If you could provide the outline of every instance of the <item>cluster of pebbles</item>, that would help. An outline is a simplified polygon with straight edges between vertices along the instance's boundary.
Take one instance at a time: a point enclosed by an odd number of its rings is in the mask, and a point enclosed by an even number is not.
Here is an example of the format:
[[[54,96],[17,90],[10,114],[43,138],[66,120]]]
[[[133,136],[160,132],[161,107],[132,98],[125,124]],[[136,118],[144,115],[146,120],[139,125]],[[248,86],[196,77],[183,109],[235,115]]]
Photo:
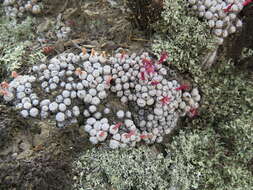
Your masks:
[[[188,2],[191,6],[191,10],[192,8],[198,15],[199,16],[205,18],[208,22],[209,27],[211,28],[213,33],[217,38],[218,44],[223,44],[224,39],[229,35],[236,32],[237,29],[242,27],[242,21],[238,18],[238,14],[249,1],[241,0],[188,0]]]
[[[169,75],[170,69],[162,64],[167,59],[163,54],[158,62],[150,57],[148,53],[144,53],[139,56],[135,54],[129,55],[124,52],[118,53],[113,57],[106,58],[105,53],[97,54],[93,49],[90,54],[84,49],[79,55],[71,53],[63,53],[49,60],[48,64],[42,63],[43,64],[33,66],[31,75],[19,75],[14,72],[14,78],[10,83],[4,82],[1,83],[0,91],[5,101],[13,103],[24,118],[31,117],[45,119],[47,118],[56,120],[58,127],[64,127],[74,123],[83,123],[82,127],[89,135],[90,142],[94,144],[102,143],[114,149],[120,147],[135,146],[137,142],[143,141],[146,143],[162,142],[164,135],[169,133],[177,124],[179,117],[187,115],[192,116],[196,115],[199,106],[200,96],[197,87],[190,90],[188,85],[181,85],[175,80],[170,80]]]
[[[25,13],[27,13],[28,12],[36,15],[41,13],[42,6],[39,0],[4,0],[3,4],[5,12],[8,17],[23,17]]]

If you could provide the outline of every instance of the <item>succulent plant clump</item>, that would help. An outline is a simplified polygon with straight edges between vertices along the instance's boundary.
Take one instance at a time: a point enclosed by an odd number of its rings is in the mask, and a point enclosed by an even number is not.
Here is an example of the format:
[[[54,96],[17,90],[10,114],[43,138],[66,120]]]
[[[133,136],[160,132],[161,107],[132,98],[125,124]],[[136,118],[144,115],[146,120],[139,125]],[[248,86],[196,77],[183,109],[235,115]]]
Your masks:
[[[12,102],[20,112],[25,119],[29,117],[45,119],[54,117],[58,127],[64,127],[77,122],[82,119],[86,121],[80,123],[85,131],[90,135],[90,142],[94,144],[103,143],[114,149],[120,147],[135,146],[137,142],[143,141],[146,143],[159,143],[163,141],[163,136],[170,133],[172,129],[176,127],[179,117],[187,115],[193,118],[197,113],[201,97],[196,87],[191,90],[188,85],[181,84],[176,80],[170,78],[170,69],[163,65],[168,56],[164,51],[159,60],[155,60],[147,52],[140,55],[133,54],[129,56],[126,52],[118,53],[114,57],[107,58],[104,53],[98,54],[92,49],[90,55],[85,48],[83,52],[78,55],[71,53],[63,53],[49,60],[49,64],[45,63],[33,66],[31,75],[20,75],[14,71],[12,75],[14,79],[9,83],[5,81],[1,83],[1,93],[6,102]]]

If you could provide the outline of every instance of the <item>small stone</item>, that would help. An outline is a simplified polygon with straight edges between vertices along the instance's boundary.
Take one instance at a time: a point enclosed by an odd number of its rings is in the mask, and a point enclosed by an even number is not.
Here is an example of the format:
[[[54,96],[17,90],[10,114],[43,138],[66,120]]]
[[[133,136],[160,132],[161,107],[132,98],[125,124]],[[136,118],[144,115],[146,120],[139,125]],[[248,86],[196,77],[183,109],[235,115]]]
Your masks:
[[[92,105],[89,107],[89,111],[92,113],[95,113],[97,109],[98,108],[94,105]]]

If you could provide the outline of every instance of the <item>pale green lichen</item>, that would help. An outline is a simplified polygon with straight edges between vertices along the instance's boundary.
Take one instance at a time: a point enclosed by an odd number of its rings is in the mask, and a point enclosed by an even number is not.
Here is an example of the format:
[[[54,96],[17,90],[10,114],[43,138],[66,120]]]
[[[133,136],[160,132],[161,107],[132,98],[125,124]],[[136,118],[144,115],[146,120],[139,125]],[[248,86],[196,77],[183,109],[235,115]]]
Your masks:
[[[253,149],[252,145],[253,141],[252,115],[241,115],[238,119],[229,122],[222,122],[215,128],[204,128],[200,130],[193,129],[189,130],[181,131],[179,135],[174,138],[172,144],[168,145],[168,149],[173,152],[174,173],[171,180],[176,182],[186,189],[190,189],[190,185],[194,185],[197,189],[216,190],[216,189],[223,190],[237,189],[240,190],[249,190],[253,188],[252,174],[248,166],[249,162],[252,158],[253,153]],[[198,184],[193,182],[200,177]]]
[[[118,190],[132,189],[132,188],[140,190],[166,189],[167,190],[169,186],[167,179],[167,171],[169,171],[170,161],[161,154],[157,154],[153,151],[147,147],[141,147],[134,149],[111,150],[99,149],[93,149],[88,151],[77,160],[74,165],[75,170],[78,174],[76,177],[76,184],[74,185],[74,189],[81,190],[83,189],[88,190],[96,190],[114,188]]]
[[[235,117],[245,111],[245,109],[253,105],[252,100],[253,93],[251,89],[252,82],[246,79],[248,77],[243,74],[238,72],[231,61],[220,57],[217,63],[218,66],[207,70],[203,70],[202,61],[204,56],[208,51],[213,50],[214,45],[213,38],[208,27],[207,28],[206,23],[200,21],[187,10],[185,1],[181,0],[174,1],[172,0],[165,0],[165,10],[163,13],[163,29],[167,27],[166,39],[164,35],[160,35],[160,40],[155,41],[152,49],[156,52],[160,52],[164,50],[170,54],[169,59],[172,67],[176,68],[181,75],[186,74],[191,77],[192,82],[199,86],[202,92],[203,97],[202,104],[202,112],[201,114],[206,116],[205,121],[212,124],[213,121],[225,118],[230,119]]]
[[[228,190],[232,189],[239,190],[249,190],[253,187],[252,174],[248,166],[253,154],[253,149],[252,145],[253,141],[252,114],[245,114],[230,122],[221,122],[215,127],[211,128],[193,129],[181,130],[179,134],[174,137],[172,143],[166,145],[166,156],[163,155],[147,147],[141,147],[137,149],[107,150],[103,149],[93,149],[80,156],[74,165],[74,170],[76,174],[76,181],[73,189],[84,190],[107,189],[114,188],[118,190],[133,189],[139,190],[146,189],[166,189],[187,190],[191,189],[222,190]]]
[[[180,134],[174,137],[172,144],[167,146],[173,153],[174,171],[175,175],[171,176],[172,180],[179,185],[180,189],[189,189],[193,188],[214,190],[245,189],[249,190],[253,188],[252,181],[253,177],[248,165],[253,156],[252,138],[253,138],[252,126],[253,120],[253,91],[252,87],[253,83],[249,78],[246,72],[238,70],[232,61],[220,56],[215,66],[207,70],[203,70],[202,63],[202,59],[206,52],[212,50],[212,37],[204,23],[186,13],[181,0],[176,1],[166,0],[165,3],[164,22],[168,29],[167,38],[161,35],[161,39],[156,41],[153,47],[154,51],[160,52],[164,50],[170,54],[170,60],[173,67],[178,69],[180,74],[188,73],[195,85],[198,85],[202,93],[202,101],[199,115],[196,119],[192,120],[187,119],[183,124],[190,128],[196,128],[193,130],[181,130]],[[242,56],[250,56],[251,50],[247,50]],[[200,177],[199,183],[194,181]],[[191,172],[196,171],[199,175]]]
[[[30,65],[36,63],[40,58],[44,57],[41,51],[37,51],[36,53],[26,50],[32,45],[30,41],[34,39],[34,34],[32,30],[32,26],[35,20],[29,17],[20,23],[17,22],[17,20],[11,20],[1,16],[0,23],[0,57],[1,73],[6,77],[10,72],[21,68],[23,64]]]
[[[179,134],[173,137],[172,143],[166,145],[165,155],[159,153],[147,147],[141,147],[137,149],[107,150],[103,149],[93,149],[85,153],[78,158],[74,165],[74,172],[76,173],[74,189],[79,190],[113,189],[122,190],[127,190],[134,189],[138,190],[147,189],[153,190],[157,189],[182,190],[196,189],[215,190],[229,190],[233,189],[238,190],[251,190],[253,186],[252,174],[248,166],[253,154],[253,129],[252,114],[245,114],[232,121],[226,122],[221,122],[215,127],[211,128],[193,129],[181,130]]]
[[[206,23],[200,21],[194,16],[191,13],[187,7],[185,0],[164,0],[164,6],[163,19],[157,27],[157,30],[161,32],[161,33],[154,42],[153,47],[153,51],[158,53],[165,50],[169,53],[169,61],[178,68],[181,73],[183,73],[189,69],[194,70],[193,78],[197,83],[201,75],[201,69],[200,65],[204,55],[215,48],[215,41],[209,30]]]

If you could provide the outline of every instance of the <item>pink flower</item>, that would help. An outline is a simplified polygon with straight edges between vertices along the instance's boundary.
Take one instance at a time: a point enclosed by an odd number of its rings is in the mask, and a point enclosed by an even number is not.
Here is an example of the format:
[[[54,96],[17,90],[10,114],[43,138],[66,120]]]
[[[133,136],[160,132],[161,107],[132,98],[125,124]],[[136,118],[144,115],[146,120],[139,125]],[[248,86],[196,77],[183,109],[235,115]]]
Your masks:
[[[192,117],[194,117],[198,115],[198,110],[195,108],[191,108],[189,112],[189,116]]]
[[[145,80],[145,73],[143,72],[139,73],[141,74],[141,78],[140,76],[141,80]]]
[[[3,89],[9,88],[9,84],[8,83],[4,81],[4,83],[3,81],[0,85],[0,87],[5,88]]]
[[[151,81],[151,85],[153,85],[154,86],[159,84],[161,82],[157,81]]]
[[[99,134],[100,137],[103,137],[105,134],[104,130],[103,132],[102,130]]]
[[[223,9],[225,13],[229,12],[234,3],[232,3],[229,5],[224,9]]]
[[[140,135],[141,140],[142,139],[151,138],[154,136],[150,134],[145,134],[147,135]]]
[[[127,138],[131,138],[130,137],[136,133],[134,132],[136,131],[132,130],[124,136]]]
[[[168,104],[171,98],[167,96],[166,96],[161,99],[159,100],[163,103],[161,104]]]
[[[116,124],[115,125],[113,128],[114,130],[119,128],[119,127],[123,125],[123,124],[124,123],[120,122]]]
[[[18,77],[18,73],[15,71],[14,70],[11,74],[11,75],[13,78],[17,78]]]
[[[167,60],[168,56],[169,57],[167,52],[165,51],[161,53],[160,58],[158,62],[158,64],[160,64]]]
[[[47,46],[42,48],[42,52],[45,54],[49,54],[53,52],[55,49],[55,47],[51,46]]]
[[[151,60],[149,60],[145,58],[143,59],[142,60],[143,65],[144,63],[144,67],[146,71],[148,74],[153,73],[155,72],[155,68]]]
[[[7,96],[8,95],[8,91],[6,90],[0,90],[0,95]]]
[[[176,91],[189,89],[189,86],[187,85],[182,85],[174,90],[176,90]]]
[[[246,0],[243,2],[243,6],[246,6],[252,2],[253,0]]]
[[[123,50],[122,49],[120,59],[123,60],[125,58],[126,52],[127,51]]]
[[[113,80],[112,76],[108,76],[110,77],[106,80],[106,84],[109,86],[110,85],[112,80]]]
[[[148,65],[144,67],[146,68],[145,69],[148,74],[156,72],[155,71],[154,65]]]
[[[142,62],[145,66],[146,65],[152,64],[151,60],[146,59],[145,57],[143,60],[142,58]]]

